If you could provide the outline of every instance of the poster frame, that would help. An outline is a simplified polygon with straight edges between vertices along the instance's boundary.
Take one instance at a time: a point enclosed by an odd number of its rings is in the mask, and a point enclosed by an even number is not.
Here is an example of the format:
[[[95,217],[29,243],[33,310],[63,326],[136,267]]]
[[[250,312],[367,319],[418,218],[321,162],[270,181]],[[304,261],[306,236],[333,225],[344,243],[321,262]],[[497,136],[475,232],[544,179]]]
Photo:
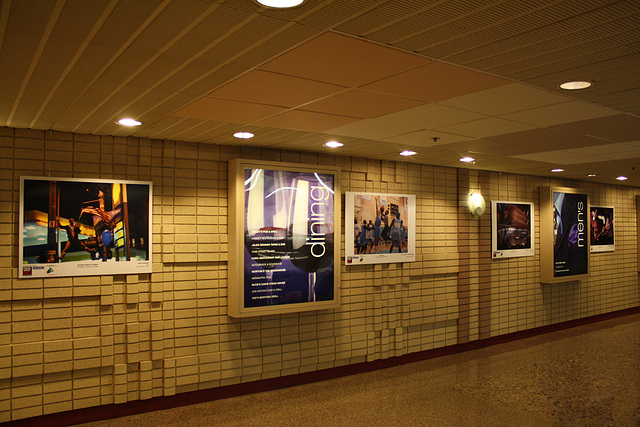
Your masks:
[[[109,179],[27,176],[20,176],[20,194],[18,232],[18,277],[22,279],[36,279],[60,277],[92,276],[130,274],[147,274],[153,272],[153,183],[149,181],[144,181]],[[147,259],[132,259],[123,261],[114,259],[119,257],[119,253],[114,254],[115,248],[111,248],[111,253],[104,254],[113,256],[106,262],[92,258],[95,253],[101,254],[102,250],[97,245],[90,260],[64,261],[60,257],[65,250],[61,245],[61,238],[56,245],[54,252],[47,255],[47,262],[30,263],[25,260],[25,233],[27,233],[25,209],[34,205],[37,200],[26,200],[25,181],[37,181],[48,182],[51,189],[51,183],[55,183],[54,188],[58,188],[58,183],[66,183],[70,186],[78,185],[97,188],[106,188],[103,186],[116,184],[127,185],[136,185],[148,188],[147,212],[142,214],[147,220],[147,225],[140,230],[146,230],[146,242],[142,243],[146,247]],[[58,206],[54,208],[58,215],[58,219],[54,225],[59,236],[65,232],[61,228],[69,224],[69,219],[61,216],[60,200],[60,188],[56,197],[48,193],[47,203],[51,203],[51,197],[55,197]],[[129,241],[125,228],[114,228],[112,236],[114,243],[118,239]],[[50,230],[52,221],[49,220],[49,212],[38,213],[29,209],[30,215],[42,217],[38,220],[47,223]],[[136,214],[130,210],[134,205],[128,200],[127,217]],[[79,221],[75,222],[80,226],[91,228],[91,225]],[[79,207],[82,203],[78,201],[78,213],[82,210]],[[92,197],[98,194],[96,190]],[[139,199],[143,204],[145,199]],[[61,225],[55,225],[59,221]]]
[[[492,258],[494,259],[520,257],[535,256],[535,218],[534,203],[530,202],[510,201],[491,201],[492,242]],[[529,235],[530,244],[528,248],[498,249],[498,209],[499,205],[522,205],[528,207],[529,215],[528,233]]]
[[[566,187],[540,187],[540,277],[541,283],[552,284],[588,279],[590,274],[589,258],[590,254],[589,245],[590,227],[590,223],[588,215],[590,215],[589,202],[589,193],[584,190]],[[586,273],[580,273],[561,275],[556,275],[555,262],[556,264],[554,242],[554,208],[553,197],[554,193],[561,193],[584,196],[586,202],[586,206],[582,206],[583,210],[583,216],[576,216],[576,226],[582,217],[584,243],[585,249],[583,250]]]
[[[340,263],[336,262],[340,255],[341,230],[341,211],[340,168],[330,166],[243,159],[230,159],[228,166],[228,178],[229,182],[228,197],[228,242],[229,246],[228,259],[228,295],[227,314],[232,317],[237,318],[293,313],[337,308],[340,304],[339,284],[340,280]],[[334,226],[333,253],[333,299],[327,300],[289,303],[252,307],[246,307],[245,302],[246,285],[245,280],[245,169],[262,169],[266,171],[275,171],[328,174],[333,176],[333,222]]]
[[[611,214],[611,219],[613,230],[613,243],[609,244],[598,243],[594,243],[592,239],[593,237],[593,227],[590,222],[590,252],[594,253],[605,252],[611,252],[615,251],[615,208],[612,206],[596,206],[590,205],[590,221],[595,211],[604,209],[605,210],[610,210]]]
[[[345,256],[344,263],[348,266],[374,264],[414,262],[416,258],[416,196],[409,194],[362,192],[350,192],[345,192]],[[387,199],[394,198],[406,198],[407,202],[407,218],[405,219],[408,224],[407,229],[407,252],[400,253],[358,254],[354,253],[355,239],[352,229],[356,216],[355,202],[357,197],[362,197],[383,198]]]

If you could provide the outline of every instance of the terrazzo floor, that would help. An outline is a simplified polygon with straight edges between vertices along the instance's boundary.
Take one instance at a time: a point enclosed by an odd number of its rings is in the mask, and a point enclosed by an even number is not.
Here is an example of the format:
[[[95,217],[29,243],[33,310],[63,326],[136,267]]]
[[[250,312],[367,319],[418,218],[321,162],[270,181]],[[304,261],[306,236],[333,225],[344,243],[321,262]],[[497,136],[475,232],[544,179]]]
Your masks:
[[[171,409],[84,424],[83,427],[162,426],[640,426],[640,313],[462,353],[331,380]]]

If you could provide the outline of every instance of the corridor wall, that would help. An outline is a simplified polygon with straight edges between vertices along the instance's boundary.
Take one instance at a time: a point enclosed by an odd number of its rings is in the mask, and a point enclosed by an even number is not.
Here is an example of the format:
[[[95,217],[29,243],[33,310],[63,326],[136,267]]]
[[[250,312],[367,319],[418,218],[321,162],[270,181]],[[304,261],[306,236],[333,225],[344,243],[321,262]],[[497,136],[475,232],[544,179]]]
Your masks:
[[[0,127],[0,422],[88,407],[139,400],[389,358],[604,313],[640,306],[640,288],[636,269],[637,239],[635,198],[640,190],[634,187],[583,182],[334,155],[335,151],[312,153],[125,137],[87,135]],[[227,275],[227,161],[240,158],[338,166],[341,170],[341,191],[416,194],[416,261],[411,263],[341,266],[341,306],[334,310],[238,319],[226,315]],[[154,181],[153,274],[34,279],[17,279],[20,176],[40,176]],[[470,217],[467,205],[468,194],[479,190],[487,200],[533,201],[539,222],[539,186],[580,187],[590,192],[592,204],[615,206],[616,252],[591,254],[591,276],[588,280],[551,285],[539,284],[539,250],[534,257],[491,260],[490,216]]]

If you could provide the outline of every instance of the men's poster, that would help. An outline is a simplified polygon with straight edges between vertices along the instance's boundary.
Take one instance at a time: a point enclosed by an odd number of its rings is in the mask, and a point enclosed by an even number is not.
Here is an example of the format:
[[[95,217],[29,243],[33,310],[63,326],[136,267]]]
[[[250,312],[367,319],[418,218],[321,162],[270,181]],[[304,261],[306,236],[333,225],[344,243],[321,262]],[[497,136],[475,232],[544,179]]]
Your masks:
[[[567,277],[588,274],[588,260],[589,252],[588,245],[589,233],[588,229],[589,213],[587,194],[558,191],[552,191],[553,215],[553,232],[554,262],[553,271],[554,277]]]
[[[256,168],[244,168],[244,308],[288,305],[300,303],[311,303],[334,300],[334,240],[336,225],[334,216],[335,176],[328,173]]]
[[[126,181],[90,180],[62,178],[21,177],[21,186],[19,256],[19,277],[24,278],[150,273],[152,269],[152,231],[152,182]]]

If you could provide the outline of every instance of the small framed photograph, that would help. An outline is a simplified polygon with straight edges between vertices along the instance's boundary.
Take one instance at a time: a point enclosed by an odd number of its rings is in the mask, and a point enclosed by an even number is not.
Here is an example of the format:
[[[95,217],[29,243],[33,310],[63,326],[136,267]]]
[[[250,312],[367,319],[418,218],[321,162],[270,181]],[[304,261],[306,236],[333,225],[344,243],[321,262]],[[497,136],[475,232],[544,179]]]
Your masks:
[[[152,273],[152,182],[38,177],[21,177],[21,187],[19,237],[19,278],[29,278]]]
[[[345,192],[345,265],[410,262],[415,261],[415,226],[415,195]]]
[[[501,258],[533,256],[535,252],[534,234],[534,207],[533,203],[521,202],[499,201],[491,201],[491,208],[492,230],[492,258]]]
[[[606,252],[615,251],[614,228],[614,207],[606,206],[590,206],[590,213],[591,228],[590,239],[590,252]]]

